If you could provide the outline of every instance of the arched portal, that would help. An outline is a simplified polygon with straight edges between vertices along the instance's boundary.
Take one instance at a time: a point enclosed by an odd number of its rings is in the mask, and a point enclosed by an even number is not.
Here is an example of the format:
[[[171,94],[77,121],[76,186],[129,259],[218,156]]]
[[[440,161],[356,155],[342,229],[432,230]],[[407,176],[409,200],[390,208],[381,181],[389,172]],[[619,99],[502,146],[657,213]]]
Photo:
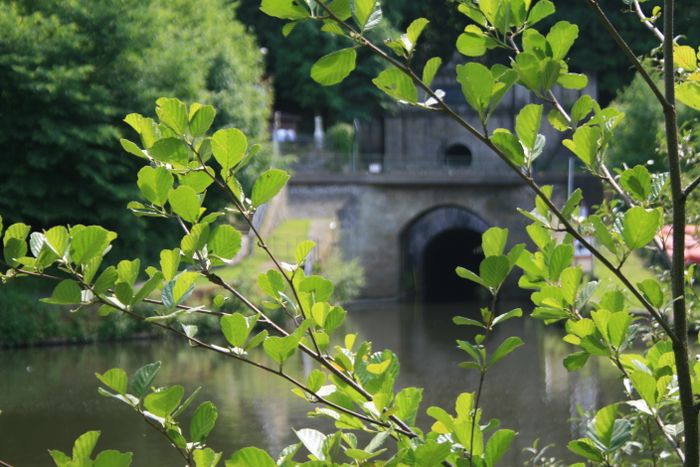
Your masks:
[[[425,301],[460,301],[476,298],[477,288],[467,281],[456,276],[455,267],[461,266],[478,271],[478,266],[483,256],[480,246],[481,234],[488,228],[488,224],[477,215],[460,206],[440,206],[420,215],[411,222],[403,231],[401,236],[402,252],[402,293],[408,298],[418,298]]]

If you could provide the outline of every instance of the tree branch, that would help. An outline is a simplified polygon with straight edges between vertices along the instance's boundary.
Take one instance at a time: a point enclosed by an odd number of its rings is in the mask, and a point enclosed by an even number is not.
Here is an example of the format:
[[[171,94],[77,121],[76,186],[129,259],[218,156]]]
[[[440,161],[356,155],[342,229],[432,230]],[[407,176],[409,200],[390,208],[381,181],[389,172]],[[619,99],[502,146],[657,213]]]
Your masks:
[[[662,32],[652,24],[652,22],[648,19],[644,13],[638,0],[633,0],[633,5],[635,12],[640,19],[643,25],[652,32],[657,39],[661,42],[665,41],[664,40],[664,36]]]
[[[700,184],[700,176],[699,176],[693,180],[683,191],[683,199],[687,199],[690,195]]]
[[[600,6],[598,0],[586,0],[588,4],[593,10],[605,28],[643,78],[665,110],[673,106],[661,91],[625,40],[624,40],[615,27],[606,15]]]

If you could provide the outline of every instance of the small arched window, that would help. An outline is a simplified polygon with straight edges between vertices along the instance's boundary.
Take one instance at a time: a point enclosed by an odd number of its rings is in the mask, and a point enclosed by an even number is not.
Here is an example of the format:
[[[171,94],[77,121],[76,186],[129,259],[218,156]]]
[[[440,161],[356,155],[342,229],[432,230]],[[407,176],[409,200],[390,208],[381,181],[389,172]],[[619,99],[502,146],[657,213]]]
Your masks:
[[[458,143],[449,146],[445,152],[445,161],[447,166],[452,167],[469,167],[472,163],[472,154],[470,150],[467,146]]]

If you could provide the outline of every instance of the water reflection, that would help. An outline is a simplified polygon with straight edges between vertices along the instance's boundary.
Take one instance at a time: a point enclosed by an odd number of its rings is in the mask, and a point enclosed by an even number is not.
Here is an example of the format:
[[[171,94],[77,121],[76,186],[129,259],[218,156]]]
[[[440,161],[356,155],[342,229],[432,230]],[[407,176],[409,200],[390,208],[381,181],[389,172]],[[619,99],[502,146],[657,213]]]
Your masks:
[[[220,409],[219,421],[210,439],[211,445],[227,454],[240,447],[256,444],[276,452],[295,439],[291,429],[309,426],[330,429],[326,421],[305,418],[310,406],[290,393],[288,385],[277,378],[210,353],[167,340],[81,347],[29,349],[0,352],[0,459],[19,467],[50,465],[46,450],[52,448],[69,449],[74,438],[88,429],[100,429],[103,433],[99,446],[135,452],[134,466],[177,465],[182,460],[164,444],[162,439],[124,406],[97,395],[94,374],[117,365],[131,371],[148,362],[162,359],[165,363],[157,383],[182,383],[189,391],[202,384],[201,400],[212,400]],[[565,443],[580,434],[581,426],[569,420],[577,414],[577,404],[587,408],[599,407],[619,399],[620,384],[611,368],[591,362],[581,373],[568,374],[561,362],[570,350],[561,340],[559,330],[545,328],[529,320],[511,320],[498,330],[491,341],[496,344],[509,335],[520,335],[526,344],[496,366],[486,379],[483,403],[486,418],[499,417],[504,425],[519,432],[506,465],[514,465],[523,460],[521,451],[539,437],[545,443],[557,443],[556,453],[566,456]],[[424,409],[431,405],[440,405],[452,411],[454,398],[461,392],[474,390],[477,374],[457,368],[464,355],[454,344],[456,338],[465,338],[468,328],[451,325],[453,314],[469,314],[470,307],[460,306],[375,303],[352,307],[346,329],[374,342],[375,349],[390,348],[398,352],[402,365],[397,387],[412,386],[425,387],[423,411],[418,423],[427,430],[431,422]],[[309,362],[300,357],[294,360],[295,372],[304,373],[310,370]]]

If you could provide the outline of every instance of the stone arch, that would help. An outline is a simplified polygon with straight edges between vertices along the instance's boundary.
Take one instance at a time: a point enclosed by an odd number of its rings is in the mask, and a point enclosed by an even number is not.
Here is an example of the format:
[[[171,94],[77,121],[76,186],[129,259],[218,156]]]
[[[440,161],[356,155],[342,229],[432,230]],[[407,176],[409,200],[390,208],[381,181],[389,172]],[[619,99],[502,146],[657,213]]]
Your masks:
[[[415,216],[401,232],[401,281],[402,295],[407,298],[417,298],[427,301],[455,301],[476,298],[477,288],[457,277],[454,271],[456,265],[478,270],[478,264],[483,256],[480,246],[480,235],[489,227],[488,223],[475,213],[459,205],[443,205],[434,207]]]

